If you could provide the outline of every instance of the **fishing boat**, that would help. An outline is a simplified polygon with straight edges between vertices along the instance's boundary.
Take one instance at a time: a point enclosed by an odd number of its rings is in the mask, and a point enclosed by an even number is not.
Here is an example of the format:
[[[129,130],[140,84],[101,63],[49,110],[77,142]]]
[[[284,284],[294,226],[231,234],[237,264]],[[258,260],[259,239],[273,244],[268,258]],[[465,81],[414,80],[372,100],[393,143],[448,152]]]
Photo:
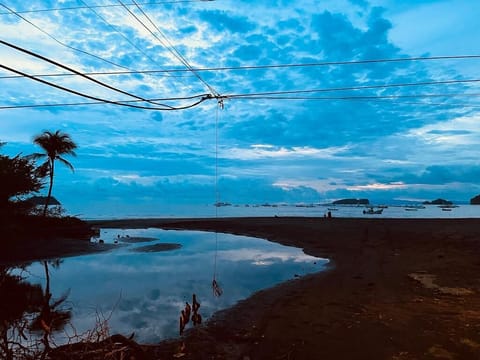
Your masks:
[[[368,210],[363,210],[363,214],[370,214],[368,215],[375,214],[382,214],[383,210],[383,208],[378,209],[370,208],[366,209]]]

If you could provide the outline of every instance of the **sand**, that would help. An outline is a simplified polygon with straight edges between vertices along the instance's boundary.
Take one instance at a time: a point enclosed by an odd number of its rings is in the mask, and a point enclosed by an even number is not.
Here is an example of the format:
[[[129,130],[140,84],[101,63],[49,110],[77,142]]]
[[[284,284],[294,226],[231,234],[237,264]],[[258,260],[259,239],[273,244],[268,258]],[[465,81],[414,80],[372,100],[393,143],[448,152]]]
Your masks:
[[[155,219],[96,222],[95,226],[134,228],[156,227],[173,229],[216,230],[222,232],[260,237],[287,245],[302,247],[307,254],[331,259],[330,270],[290,281],[273,288],[261,291],[230,309],[218,313],[204,325],[176,340],[145,348],[157,358],[209,359],[476,359],[480,358],[480,221],[475,219],[429,220],[421,219],[265,218],[234,218],[230,219],[201,219],[167,220]],[[225,291],[236,284],[224,284]]]
[[[397,219],[293,218],[274,217],[266,218],[188,219],[151,219],[100,221],[90,223],[97,227],[185,229],[215,231],[259,237],[287,245],[303,248],[306,254],[331,259],[329,270],[289,281],[273,288],[260,291],[232,308],[220,312],[200,327],[188,332],[181,338],[152,345],[142,345],[145,358],[166,359],[353,359],[480,359],[480,221],[475,219]],[[71,253],[67,247],[58,246],[56,255],[61,256],[63,252]],[[223,284],[224,292],[236,284]],[[36,256],[42,254],[37,248]]]

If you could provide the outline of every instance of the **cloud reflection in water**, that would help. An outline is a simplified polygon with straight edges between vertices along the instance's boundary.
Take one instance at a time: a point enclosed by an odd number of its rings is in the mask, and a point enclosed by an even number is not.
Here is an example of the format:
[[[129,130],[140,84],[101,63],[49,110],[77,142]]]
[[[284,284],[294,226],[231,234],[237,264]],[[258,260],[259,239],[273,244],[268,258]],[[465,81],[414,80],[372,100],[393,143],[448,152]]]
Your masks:
[[[154,237],[159,240],[147,243],[177,243],[183,245],[180,249],[162,252],[139,253],[129,251],[134,247],[144,246],[145,242],[122,246],[108,253],[66,258],[58,270],[53,270],[51,276],[53,293],[61,293],[70,288],[71,292],[69,299],[73,307],[73,322],[78,332],[91,328],[95,323],[95,313],[111,316],[109,323],[111,332],[127,335],[134,331],[136,339],[143,342],[155,342],[165,338],[178,336],[178,316],[186,301],[191,301],[192,293],[196,293],[201,304],[201,314],[205,320],[215,312],[228,307],[258,291],[303,274],[321,271],[327,260],[305,255],[301,249],[284,246],[257,238],[192,231],[168,231],[156,229],[137,229],[133,230],[103,229],[100,236],[106,243],[113,243],[118,235]],[[225,292],[218,299],[212,295],[211,283],[213,275],[215,246],[218,240],[217,264],[217,279]],[[41,265],[35,264],[28,268],[32,275],[28,280],[34,283],[42,281]]]

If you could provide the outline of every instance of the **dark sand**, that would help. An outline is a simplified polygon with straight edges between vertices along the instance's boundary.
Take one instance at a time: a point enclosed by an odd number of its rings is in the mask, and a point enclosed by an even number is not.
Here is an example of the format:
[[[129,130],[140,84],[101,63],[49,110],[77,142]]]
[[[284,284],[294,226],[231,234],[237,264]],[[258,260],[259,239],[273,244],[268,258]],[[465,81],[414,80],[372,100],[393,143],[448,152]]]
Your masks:
[[[135,252],[159,252],[170,251],[179,249],[183,246],[182,245],[177,243],[157,243],[159,244],[149,245],[143,246],[130,249],[130,251]]]
[[[144,347],[157,358],[168,359],[176,357],[183,359],[396,359],[480,359],[480,220],[474,219],[431,220],[423,219],[388,219],[254,218],[163,220],[156,219],[91,222],[98,227],[193,229],[224,232],[259,237],[284,244],[303,248],[308,255],[330,258],[332,266],[328,271],[300,278],[257,293],[234,307],[217,314],[206,325],[186,334],[182,339],[164,342],[160,345]],[[225,292],[236,284],[223,284]]]
[[[119,245],[95,243],[85,240],[61,238],[48,239],[40,237],[29,240],[23,239],[11,239],[4,241],[0,250],[0,266],[13,266],[40,260],[45,260],[93,253],[98,252],[108,251],[118,247]]]
[[[394,360],[415,359],[480,359],[480,219],[429,220],[415,219],[272,218],[188,219],[151,219],[104,221],[89,222],[97,227],[186,229],[214,231],[258,237],[288,245],[302,247],[307,254],[331,259],[331,266],[328,271],[303,277],[257,293],[230,309],[218,313],[203,326],[187,333],[180,339],[163,342],[159,345],[142,345],[146,358],[159,359],[349,359],[390,359]],[[58,241],[52,243],[13,244],[9,253],[1,252],[0,259],[29,260],[91,252],[106,249],[86,242]],[[236,284],[223,284],[225,293]]]

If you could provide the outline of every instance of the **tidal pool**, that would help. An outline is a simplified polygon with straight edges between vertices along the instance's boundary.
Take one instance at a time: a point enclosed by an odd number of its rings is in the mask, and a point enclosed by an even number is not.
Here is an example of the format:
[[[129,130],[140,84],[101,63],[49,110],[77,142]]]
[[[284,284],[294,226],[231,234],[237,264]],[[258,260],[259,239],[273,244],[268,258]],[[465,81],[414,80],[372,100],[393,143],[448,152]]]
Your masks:
[[[179,336],[179,316],[187,301],[191,304],[192,294],[196,294],[201,305],[200,312],[205,322],[216,311],[232,306],[238,301],[246,298],[256,291],[273,286],[281,282],[323,269],[328,260],[305,255],[301,249],[284,246],[261,239],[226,234],[192,231],[169,231],[157,229],[101,229],[100,238],[106,243],[118,243],[118,248],[106,253],[64,258],[55,266],[49,266],[50,290],[54,300],[68,293],[67,300],[61,305],[70,309],[72,314],[71,322],[74,327],[66,326],[63,331],[81,333],[93,328],[98,319],[107,319],[111,335],[118,332],[127,336],[134,332],[136,340],[142,342],[157,342],[163,339]],[[27,282],[45,287],[46,278],[44,264],[34,263],[21,272]],[[219,297],[213,296],[212,285],[216,258],[216,278],[224,293]],[[131,237],[138,240],[127,242],[117,241]],[[146,246],[147,251],[134,251]]]

